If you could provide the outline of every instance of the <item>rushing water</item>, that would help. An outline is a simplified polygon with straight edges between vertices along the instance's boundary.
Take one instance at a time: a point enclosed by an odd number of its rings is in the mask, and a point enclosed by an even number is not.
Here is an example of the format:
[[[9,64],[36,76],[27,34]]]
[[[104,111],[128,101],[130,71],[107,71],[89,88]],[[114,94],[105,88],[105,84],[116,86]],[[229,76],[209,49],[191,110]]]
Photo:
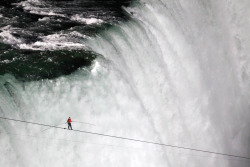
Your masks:
[[[161,0],[121,1],[54,1],[29,0],[16,2],[4,1],[0,11],[1,28],[0,79],[0,110],[1,116],[58,126],[66,128],[66,119],[70,116],[74,122],[72,128],[82,130],[197,149],[249,157],[250,96],[250,49],[249,40],[250,26],[248,22],[250,4],[247,0],[231,1],[210,1],[192,0],[188,1],[176,0]],[[0,120],[0,139],[1,149],[0,166],[18,166],[22,167],[41,166],[82,166],[127,167],[131,166],[170,167],[218,167],[249,167],[250,161],[242,159],[174,148],[117,139],[51,128],[45,131],[45,127],[4,120]]]
[[[0,74],[10,73],[21,80],[36,80],[48,78],[54,78],[62,75],[69,74],[78,68],[84,66],[89,66],[93,60],[97,55],[89,50],[86,46],[83,41],[94,36],[100,31],[105,30],[113,24],[122,21],[127,20],[128,16],[121,10],[121,6],[128,5],[131,0],[127,0],[122,2],[109,0],[104,2],[95,0],[91,1],[86,0],[80,1],[43,1],[35,0],[17,1],[6,1],[0,9],[0,31],[1,41],[0,48],[2,52],[0,54],[1,57]]]

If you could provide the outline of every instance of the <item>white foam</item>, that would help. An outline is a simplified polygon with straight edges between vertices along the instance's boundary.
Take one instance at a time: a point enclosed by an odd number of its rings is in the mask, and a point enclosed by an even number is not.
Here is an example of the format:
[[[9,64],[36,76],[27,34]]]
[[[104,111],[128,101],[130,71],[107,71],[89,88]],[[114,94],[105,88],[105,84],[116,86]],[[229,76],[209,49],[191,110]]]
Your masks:
[[[101,67],[99,62],[97,61],[95,61],[95,62],[91,71],[91,72],[93,75],[97,75],[98,71],[100,68]]]
[[[92,24],[98,24],[103,23],[103,20],[95,18],[85,18],[78,14],[74,15],[71,17],[71,20],[77,21],[82,23],[89,24],[87,25]]]
[[[40,19],[37,20],[40,21],[49,21],[51,19],[48,17],[44,17]]]
[[[79,36],[84,38],[86,36],[76,32],[72,32],[68,34],[62,34],[64,33],[58,34],[54,34],[42,37],[42,41],[38,41],[32,44],[24,44],[24,43],[19,45],[19,48],[22,49],[41,50],[52,50],[69,49],[69,50],[76,49],[81,49],[85,48],[85,44],[83,43],[76,42],[70,41],[74,36],[79,37]]]
[[[69,49],[69,50],[76,49],[82,49],[86,47],[84,43],[77,38],[79,38],[84,39],[89,38],[85,35],[75,31],[68,33],[62,33],[54,34],[42,37],[40,37],[42,41],[37,41],[33,43],[29,44],[24,43],[24,40],[16,37],[11,34],[15,32],[15,28],[14,28],[10,26],[7,26],[0,29],[2,31],[0,34],[1,39],[0,39],[3,43],[13,45],[18,48],[22,49],[41,50],[50,50]]]
[[[90,121],[95,124],[102,125],[100,131],[107,134],[187,147],[244,156],[249,156],[249,95],[249,89],[242,89],[241,81],[249,85],[249,80],[242,80],[241,76],[249,78],[248,74],[241,70],[240,61],[249,61],[249,25],[247,25],[249,5],[229,1],[204,1],[198,4],[196,0],[183,1],[169,0],[145,0],[147,5],[136,8],[137,12],[133,21],[129,21],[101,34],[94,40],[87,41],[93,50],[103,55],[106,61],[98,60],[90,74],[88,70],[81,69],[70,75],[60,77],[54,80],[46,80],[22,83],[6,78],[13,86],[12,97],[4,87],[1,91],[0,102],[4,115],[14,118],[25,117],[26,120],[54,125],[61,123],[70,115],[73,119],[80,121]],[[1,166],[7,167],[18,166],[32,167],[49,166],[69,166],[114,167],[118,166],[155,167],[249,167],[249,161],[217,155],[157,146],[102,137],[67,131],[57,130],[52,128],[42,135],[54,140],[47,140],[27,137],[20,140],[21,136],[1,135],[12,140],[0,140],[3,146]],[[12,126],[3,121],[0,127],[2,131],[7,130],[29,135],[40,131],[44,128],[14,122]],[[47,41],[57,42],[56,38],[66,39],[57,34],[43,38],[43,42]],[[73,124],[73,128],[81,130],[88,129],[88,131],[99,132],[93,128]],[[56,142],[56,139],[72,140],[76,142]],[[238,50],[234,38],[237,33],[239,37]],[[234,29],[234,24],[233,19],[240,28]],[[134,146],[143,150],[132,149],[128,146]],[[250,64],[246,63],[244,68],[249,69]],[[152,149],[158,149],[163,152],[153,152]],[[28,150],[33,154],[32,158],[27,154]],[[227,10],[232,4],[233,12]],[[19,157],[16,159],[9,161],[10,157]],[[113,144],[121,147],[109,147]],[[146,147],[150,147],[150,151],[145,151]],[[239,6],[236,11],[234,3]],[[10,164],[17,161],[18,165]],[[127,149],[120,149],[123,145]],[[0,80],[1,85],[6,83]]]
[[[68,34],[71,35],[73,38],[75,36],[76,37],[89,38],[89,37],[76,31],[73,31]]]
[[[59,14],[54,12],[54,11],[51,10],[45,11],[33,10],[29,10],[30,13],[42,15],[54,16],[58,16],[65,17],[63,14]]]
[[[67,49],[71,50],[76,49],[81,49],[85,47],[85,45],[79,43],[67,42],[62,43],[60,42],[51,42],[53,41],[47,42],[43,42],[37,41],[39,42],[36,42],[30,45],[28,44],[20,44],[19,47],[21,49],[39,50],[54,50]]]
[[[5,60],[1,61],[1,63],[4,63],[7,64],[12,62],[9,60]]]
[[[31,13],[40,15],[57,16],[66,17],[62,14],[56,13],[53,8],[50,8],[50,6],[48,6],[45,2],[36,0],[26,0],[28,1],[23,1],[19,3],[15,4],[18,6],[22,6],[24,10],[25,10]]]
[[[0,29],[3,31],[0,33],[0,37],[2,38],[3,43],[8,44],[14,45],[23,43],[24,42],[20,39],[15,37],[11,34],[12,32],[13,34],[14,30],[11,26],[6,26]]]

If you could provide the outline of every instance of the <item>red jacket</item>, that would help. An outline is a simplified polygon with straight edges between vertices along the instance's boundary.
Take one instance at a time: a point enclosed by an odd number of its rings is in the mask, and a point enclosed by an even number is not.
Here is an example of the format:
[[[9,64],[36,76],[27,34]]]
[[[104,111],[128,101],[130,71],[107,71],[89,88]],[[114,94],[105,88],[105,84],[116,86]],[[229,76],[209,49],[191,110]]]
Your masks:
[[[66,121],[69,123],[71,123],[72,122],[70,118]]]

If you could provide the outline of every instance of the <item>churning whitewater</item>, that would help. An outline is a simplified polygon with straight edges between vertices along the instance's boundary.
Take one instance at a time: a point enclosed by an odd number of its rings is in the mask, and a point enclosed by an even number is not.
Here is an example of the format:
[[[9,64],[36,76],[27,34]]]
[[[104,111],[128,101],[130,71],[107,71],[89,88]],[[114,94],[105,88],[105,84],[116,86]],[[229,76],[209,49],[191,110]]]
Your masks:
[[[250,3],[246,0],[203,1],[199,0],[143,0],[116,4],[111,8],[112,1],[102,6],[98,0],[95,5],[87,1],[61,1],[54,3],[41,0],[15,1],[1,8],[0,49],[0,117],[16,119],[67,128],[67,119],[71,117],[73,130],[51,128],[2,119],[0,121],[0,143],[1,147],[0,166],[9,167],[83,166],[94,167],[229,167],[249,167],[250,160],[227,156],[125,140],[73,131],[74,129],[183,147],[246,157],[250,157],[249,129],[250,123],[250,44],[249,35],[250,31],[249,16]],[[17,12],[25,12],[19,17],[31,22],[27,25],[11,18]]]

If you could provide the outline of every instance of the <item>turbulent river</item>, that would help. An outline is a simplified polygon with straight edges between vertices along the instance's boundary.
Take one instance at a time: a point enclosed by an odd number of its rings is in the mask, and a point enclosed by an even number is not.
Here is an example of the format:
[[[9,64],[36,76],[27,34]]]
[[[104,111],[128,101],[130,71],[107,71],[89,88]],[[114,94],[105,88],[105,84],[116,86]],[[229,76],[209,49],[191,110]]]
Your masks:
[[[250,129],[250,23],[250,2],[243,0],[234,1],[230,0],[213,1],[193,0],[105,0],[57,0],[2,0],[0,4],[0,149],[0,166],[9,167],[60,167],[64,166],[113,167],[250,167]],[[66,120],[70,116],[72,120],[73,131],[67,130]],[[159,145],[125,139],[133,139],[163,144]],[[60,128],[47,127],[42,125],[52,125]],[[14,119],[23,121],[6,120],[2,118]],[[104,134],[110,136],[101,136],[95,134]]]

